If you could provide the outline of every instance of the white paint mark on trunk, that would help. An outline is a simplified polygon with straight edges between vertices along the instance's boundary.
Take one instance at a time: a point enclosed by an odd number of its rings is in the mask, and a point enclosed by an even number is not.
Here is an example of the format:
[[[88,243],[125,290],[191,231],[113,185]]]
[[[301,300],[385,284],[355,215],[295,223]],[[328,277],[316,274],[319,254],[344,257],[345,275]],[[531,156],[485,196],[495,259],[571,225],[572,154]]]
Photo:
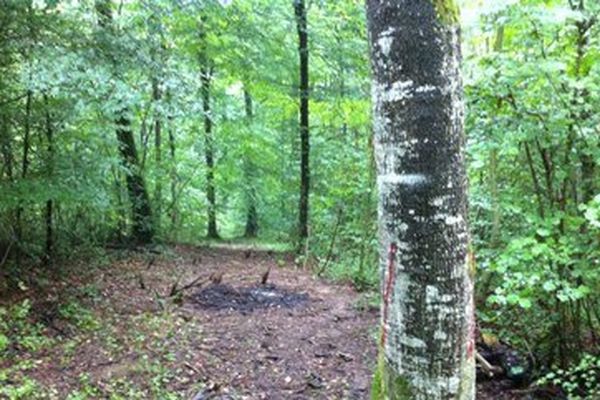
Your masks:
[[[385,175],[380,175],[378,178],[378,182],[381,184],[396,184],[410,186],[414,186],[426,184],[428,180],[426,176],[422,174],[398,174],[390,173]]]

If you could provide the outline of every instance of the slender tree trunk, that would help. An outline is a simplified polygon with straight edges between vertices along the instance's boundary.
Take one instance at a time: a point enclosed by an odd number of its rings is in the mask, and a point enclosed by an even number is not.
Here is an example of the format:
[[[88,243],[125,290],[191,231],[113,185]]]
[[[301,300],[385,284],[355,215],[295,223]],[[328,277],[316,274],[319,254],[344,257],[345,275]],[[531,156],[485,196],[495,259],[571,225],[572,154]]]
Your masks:
[[[205,61],[201,68],[202,98],[204,117],[205,160],[207,169],[206,176],[206,186],[207,197],[209,204],[207,213],[208,223],[207,238],[219,238],[216,219],[216,199],[214,179],[214,141],[212,129],[213,125],[210,102],[211,92],[212,69],[207,67]]]
[[[300,167],[300,189],[299,212],[299,237],[301,241],[300,249],[303,242],[308,238],[309,203],[310,176],[309,153],[310,155],[309,116],[309,56],[306,7],[304,0],[294,0],[294,4],[298,36],[299,66],[299,73],[300,77],[299,81],[300,103],[299,117],[300,123],[301,162]]]
[[[155,160],[157,173],[156,180],[154,197],[155,209],[155,216],[156,228],[160,230],[160,222],[162,214],[162,153],[161,149],[162,141],[162,126],[161,113],[156,111],[155,110],[154,121],[155,149]],[[159,86],[159,82],[154,78],[152,82],[153,98],[155,105],[161,101],[162,95]]]
[[[13,160],[12,139],[10,129],[9,131],[10,126],[7,120],[7,116],[0,110],[1,124],[2,131],[0,131],[0,151],[2,155],[2,169],[0,172],[0,181],[5,177],[9,183],[12,183],[14,178],[13,173]],[[0,269],[11,255],[11,250],[14,245],[14,239],[13,235],[14,225],[14,219],[15,215],[13,210],[7,211],[7,220],[10,221],[6,234],[9,236],[5,249],[0,250]]]
[[[257,236],[259,227],[258,222],[258,213],[256,203],[256,197],[257,195],[255,185],[255,167],[249,157],[250,156],[246,155],[245,164],[244,168],[247,205],[245,232],[244,237],[253,238]],[[253,103],[252,98],[247,89],[244,89],[245,107],[246,115],[248,126],[252,126],[253,114]]]
[[[27,91],[25,105],[25,116],[23,136],[23,153],[21,165],[21,178],[23,181],[27,177],[29,165],[30,136],[31,134],[31,112],[33,95],[31,91]],[[22,251],[21,250],[23,238],[22,217],[24,210],[23,206],[19,206],[16,212],[15,233],[17,244],[15,253],[16,255],[16,265],[21,266]]]
[[[47,174],[50,180],[54,179],[54,130],[49,107],[50,107],[47,95],[44,95],[45,115],[45,129],[47,145]],[[50,198],[46,200],[45,209],[45,218],[44,216],[46,230],[45,251],[44,261],[46,265],[50,265],[53,263],[54,255],[54,239],[53,218],[54,200]]]
[[[538,206],[538,214],[542,220],[545,219],[545,212],[543,196],[542,191],[537,174],[529,145],[526,141],[523,144],[525,150],[527,161],[531,176],[532,180],[533,187],[537,198]]]
[[[150,201],[144,180],[141,171],[134,138],[134,135],[129,117],[129,107],[125,107],[115,116],[116,130],[116,134],[121,158],[121,162],[125,170],[126,176],[127,190],[132,209],[132,217],[133,223],[132,232],[132,236],[135,241],[139,243],[148,243],[152,241],[154,235],[154,231]],[[112,5],[110,0],[96,0],[95,5],[98,16],[98,22],[100,27],[107,31],[112,30]],[[115,76],[118,63],[116,58],[109,49],[107,53],[108,58],[112,64]]]
[[[177,197],[177,176],[176,153],[176,145],[173,124],[173,116],[169,113],[168,120],[168,129],[169,151],[171,164],[170,171],[170,185],[171,203],[170,207],[171,227],[172,232],[176,230],[178,220]],[[168,99],[170,104],[170,96],[167,92]]]
[[[502,211],[500,205],[499,191],[498,154],[498,149],[496,145],[491,148],[489,169],[490,175],[489,179],[490,189],[489,187],[492,203],[492,221],[491,244],[494,249],[500,246],[500,236],[502,220]],[[500,26],[497,31],[493,49],[497,53],[502,51],[504,40],[504,27]],[[500,109],[502,104],[502,100],[497,100],[497,108]]]
[[[13,179],[13,164],[12,143],[12,139],[10,135],[9,128],[9,124],[6,119],[6,115],[2,115],[2,129],[0,139],[0,150],[2,155],[3,161],[3,166],[1,174],[6,176],[7,180],[12,183]]]
[[[475,398],[473,272],[469,267],[467,252],[468,247],[466,177],[464,162],[463,113],[458,16],[454,4],[447,0],[367,0],[367,11],[372,55],[375,144],[378,171],[380,254],[382,284],[382,323],[380,356],[373,387],[373,399],[434,400],[470,400]]]
[[[119,241],[123,240],[124,235],[127,235],[126,231],[127,217],[127,208],[124,206],[121,173],[113,166],[111,166],[111,171],[113,175],[114,182],[114,186],[116,195],[117,216],[118,221],[117,224],[117,238]]]

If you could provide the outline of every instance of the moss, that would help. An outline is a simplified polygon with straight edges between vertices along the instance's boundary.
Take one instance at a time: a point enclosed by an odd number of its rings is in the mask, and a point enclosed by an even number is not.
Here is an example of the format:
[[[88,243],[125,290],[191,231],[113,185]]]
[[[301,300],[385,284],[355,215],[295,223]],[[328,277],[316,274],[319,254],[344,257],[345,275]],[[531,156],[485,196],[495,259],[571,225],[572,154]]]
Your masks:
[[[373,379],[371,396],[372,400],[410,400],[413,398],[410,386],[406,378],[396,374],[386,365],[385,358],[382,350],[380,348],[376,370]]]
[[[477,271],[477,266],[474,251],[470,248],[469,247],[467,262],[467,267],[469,275],[471,279],[471,280],[475,280]]]
[[[380,354],[378,357],[378,361],[373,378],[371,392],[371,400],[383,400],[385,391],[383,385],[383,368],[384,368],[382,360],[383,356]]]
[[[458,5],[456,4],[455,0],[432,0],[437,13],[440,20],[445,24],[450,25],[459,23],[459,18],[460,14]]]

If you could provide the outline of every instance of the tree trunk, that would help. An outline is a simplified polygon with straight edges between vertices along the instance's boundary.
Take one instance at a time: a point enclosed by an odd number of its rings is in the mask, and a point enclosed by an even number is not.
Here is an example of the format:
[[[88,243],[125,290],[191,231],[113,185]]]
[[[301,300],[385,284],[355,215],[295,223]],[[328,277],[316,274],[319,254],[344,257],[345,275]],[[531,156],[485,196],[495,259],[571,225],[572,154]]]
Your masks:
[[[207,67],[205,61],[201,68],[202,98],[204,117],[205,160],[207,169],[206,176],[206,186],[207,198],[209,203],[207,215],[208,219],[208,224],[207,237],[215,239],[219,238],[216,219],[216,198],[214,180],[214,158],[213,135],[212,128],[213,124],[211,112],[210,97],[210,90],[212,75],[212,69]]]
[[[310,151],[309,132],[309,56],[306,7],[304,0],[294,0],[294,5],[298,35],[298,39],[300,87],[300,140],[301,144],[300,187],[299,214],[299,237],[301,241],[301,248],[303,242],[308,238],[309,201],[310,175],[309,156]]]
[[[155,209],[155,216],[156,228],[160,230],[160,222],[162,211],[162,154],[161,150],[162,140],[162,117],[160,112],[155,111],[154,120],[155,150],[155,159],[157,172],[154,197]],[[156,106],[161,101],[162,95],[159,86],[159,81],[153,78],[152,83],[153,100]]]
[[[248,238],[253,238],[257,236],[259,227],[258,224],[258,215],[256,203],[256,196],[257,196],[254,179],[255,177],[255,167],[249,157],[250,156],[246,155],[244,168],[247,205],[245,232],[244,236]],[[245,108],[248,126],[252,126],[253,112],[253,104],[251,94],[244,88]]]
[[[133,240],[139,243],[148,243],[152,241],[154,233],[151,207],[149,198],[145,183],[141,172],[135,144],[134,135],[129,117],[129,108],[125,106],[115,117],[116,131],[121,162],[125,170],[126,176],[127,190],[132,209],[132,218],[133,222],[132,233]],[[112,29],[112,5],[110,0],[97,0],[95,3],[96,11],[98,15],[98,23],[100,27],[108,31]],[[109,49],[107,53],[108,58],[112,64],[115,76],[117,74],[116,69],[118,61]]]
[[[380,260],[382,283],[382,323],[380,356],[373,387],[373,399],[448,400],[475,399],[473,272],[469,270],[467,251],[468,247],[466,177],[464,164],[463,111],[458,18],[458,13],[451,0],[367,0],[373,74],[374,123],[379,195]]]
[[[28,89],[26,96],[25,109],[25,116],[23,138],[23,150],[21,170],[21,179],[24,181],[28,174],[29,162],[30,139],[31,131],[31,113],[33,93]],[[21,248],[23,244],[22,215],[24,211],[24,207],[20,206],[16,209],[15,233],[17,244],[15,254],[17,267],[21,265],[21,259],[22,253]]]
[[[13,173],[13,155],[12,140],[8,118],[4,113],[5,110],[0,110],[0,116],[2,124],[0,134],[0,152],[2,156],[2,169],[0,172],[0,180],[6,179],[9,183],[12,183],[14,178]],[[0,250],[0,267],[2,267],[6,261],[11,255],[11,250],[14,245],[14,239],[13,235],[14,225],[14,219],[15,215],[12,210],[7,213],[6,220],[10,222],[7,227],[6,231],[0,229],[0,234],[7,235],[7,242],[3,244],[0,244],[0,248],[4,244],[4,249]]]
[[[131,128],[131,123],[127,115],[128,110],[123,110],[118,118],[116,131],[119,145],[119,150],[122,162],[126,172],[126,181],[128,194],[132,208],[132,217],[133,221],[132,234],[134,240],[139,243],[148,243],[152,241],[153,237],[153,233],[152,215],[148,193],[143,178],[139,169],[139,164],[134,139],[134,134]]]
[[[171,162],[170,171],[170,186],[171,202],[170,207],[171,227],[171,231],[176,233],[176,231],[178,220],[177,197],[177,179],[176,148],[176,144],[174,130],[174,118],[170,111],[167,118],[168,124],[169,153]],[[171,98],[170,93],[167,91],[167,100],[170,108]]]
[[[12,139],[9,130],[9,124],[5,115],[0,115],[2,118],[2,130],[0,138],[0,151],[2,155],[3,160],[3,164],[1,173],[0,178],[5,176],[9,182],[13,182],[13,164],[12,143]]]
[[[54,178],[54,130],[49,107],[50,107],[47,95],[44,95],[45,115],[45,126],[47,145],[47,174],[50,181]],[[45,211],[45,223],[46,229],[45,252],[44,261],[46,265],[52,265],[54,257],[54,243],[53,218],[54,200],[50,198],[46,200]]]

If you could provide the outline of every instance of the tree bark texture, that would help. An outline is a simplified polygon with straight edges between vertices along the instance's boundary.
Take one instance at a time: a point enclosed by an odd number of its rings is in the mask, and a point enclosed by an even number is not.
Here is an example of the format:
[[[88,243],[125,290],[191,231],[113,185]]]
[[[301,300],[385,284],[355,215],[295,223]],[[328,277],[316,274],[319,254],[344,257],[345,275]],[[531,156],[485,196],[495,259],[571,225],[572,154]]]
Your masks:
[[[456,8],[450,0],[366,0],[373,75],[374,126],[379,198],[378,213],[380,241],[380,257],[382,302],[380,355],[373,385],[373,399],[446,400],[475,399],[473,272],[468,261],[467,184],[464,162],[463,108],[458,17]]]

